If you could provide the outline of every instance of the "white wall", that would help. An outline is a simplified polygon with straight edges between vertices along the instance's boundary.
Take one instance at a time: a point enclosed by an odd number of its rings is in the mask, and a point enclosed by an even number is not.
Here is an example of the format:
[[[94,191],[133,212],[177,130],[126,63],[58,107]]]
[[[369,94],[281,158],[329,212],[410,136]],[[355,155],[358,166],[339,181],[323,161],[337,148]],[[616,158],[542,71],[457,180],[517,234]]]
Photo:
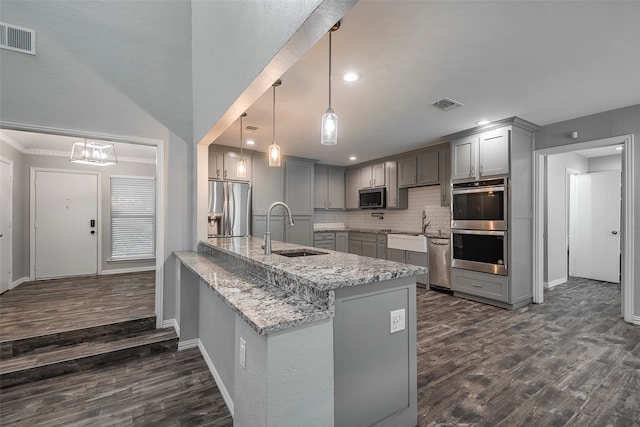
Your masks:
[[[544,280],[545,286],[553,286],[565,282],[568,278],[566,237],[568,233],[567,226],[567,218],[569,205],[566,192],[567,184],[567,169],[577,170],[581,173],[586,173],[588,169],[588,159],[580,154],[568,153],[548,156],[546,171],[546,195],[545,204],[546,210],[545,233],[545,275]]]
[[[541,149],[559,146],[564,146],[587,141],[592,141],[616,136],[632,134],[634,138],[634,156],[632,160],[636,171],[633,180],[635,199],[633,209],[635,228],[634,235],[625,237],[632,239],[635,256],[634,268],[635,272],[634,291],[634,315],[640,323],[640,255],[640,204],[640,198],[637,193],[640,188],[640,154],[637,143],[640,139],[640,103],[636,105],[573,119],[544,126],[536,132],[535,149]],[[570,132],[578,130],[580,136],[577,140],[573,140],[568,137]]]
[[[36,56],[0,49],[0,90],[2,97],[0,104],[0,117],[2,121],[118,135],[151,138],[164,141],[166,146],[164,170],[166,179],[165,254],[158,254],[166,260],[173,250],[190,249],[189,242],[193,187],[189,172],[194,169],[193,142],[191,56],[191,10],[189,1],[111,1],[95,2],[62,0],[54,1],[2,1],[2,21],[36,30]],[[173,280],[166,280],[175,272],[171,267],[165,281],[165,301],[174,299]],[[173,304],[165,304],[165,317],[171,318]],[[27,266],[23,251],[20,262]]]
[[[13,282],[28,280],[29,276],[29,266],[27,262],[29,254],[29,220],[28,179],[25,183],[23,176],[23,163],[24,157],[23,153],[4,142],[0,140],[0,156],[13,162],[13,177],[12,186],[13,194],[12,217],[12,274]]]
[[[589,158],[588,161],[588,173],[604,171],[615,170],[622,171],[622,154],[614,155]]]

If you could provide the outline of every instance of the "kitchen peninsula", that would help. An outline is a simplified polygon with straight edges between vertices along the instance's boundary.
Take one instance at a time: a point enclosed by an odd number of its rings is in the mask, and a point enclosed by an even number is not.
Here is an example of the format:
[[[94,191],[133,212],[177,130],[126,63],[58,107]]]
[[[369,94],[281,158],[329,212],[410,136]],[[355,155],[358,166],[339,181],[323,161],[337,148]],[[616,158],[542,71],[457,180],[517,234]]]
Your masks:
[[[426,273],[426,268],[395,262],[273,241],[272,255],[265,255],[260,237],[212,238],[200,243],[197,251],[176,252],[178,283],[178,316],[181,348],[196,346],[200,348],[233,415],[236,425],[380,425],[417,425],[415,275]]]

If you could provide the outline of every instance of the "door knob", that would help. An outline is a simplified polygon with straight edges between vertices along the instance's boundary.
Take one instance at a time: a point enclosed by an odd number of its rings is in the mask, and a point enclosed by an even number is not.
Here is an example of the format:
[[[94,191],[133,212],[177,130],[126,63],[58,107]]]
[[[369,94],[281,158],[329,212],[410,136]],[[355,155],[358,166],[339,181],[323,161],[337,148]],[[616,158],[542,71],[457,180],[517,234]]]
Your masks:
[[[614,230],[610,232],[612,233],[610,234],[617,235],[618,233],[618,231]]]
[[[95,232],[94,230],[90,230],[92,231],[90,232],[92,235],[96,233]]]

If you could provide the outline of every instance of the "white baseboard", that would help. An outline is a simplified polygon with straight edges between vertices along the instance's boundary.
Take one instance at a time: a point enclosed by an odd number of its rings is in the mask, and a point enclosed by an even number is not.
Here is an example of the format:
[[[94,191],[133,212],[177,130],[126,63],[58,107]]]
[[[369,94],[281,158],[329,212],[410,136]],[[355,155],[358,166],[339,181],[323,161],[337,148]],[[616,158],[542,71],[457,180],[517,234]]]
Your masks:
[[[168,328],[173,327],[176,332],[177,335],[180,336],[180,328],[178,323],[176,319],[167,319],[162,321],[162,328]]]
[[[557,279],[550,282],[544,282],[544,284],[543,284],[545,289],[550,289],[558,285],[566,283],[568,280],[567,276],[563,278]]]
[[[233,401],[220,376],[215,367],[202,342],[198,338],[198,347],[210,371],[213,376],[216,383],[230,412],[232,417],[234,417],[234,405]]]
[[[22,277],[17,280],[12,282],[9,286],[9,290],[16,288],[16,287],[25,282],[29,281],[30,278],[28,277]]]
[[[634,316],[633,319],[633,324],[638,325],[640,325],[640,316]]]
[[[155,264],[154,266],[142,267],[126,268],[102,270],[101,273],[103,275],[117,274],[130,273],[150,271],[152,271],[156,269],[156,268]]]
[[[179,341],[178,346],[178,350],[184,350],[199,347],[199,341],[201,341],[197,338],[183,341]]]

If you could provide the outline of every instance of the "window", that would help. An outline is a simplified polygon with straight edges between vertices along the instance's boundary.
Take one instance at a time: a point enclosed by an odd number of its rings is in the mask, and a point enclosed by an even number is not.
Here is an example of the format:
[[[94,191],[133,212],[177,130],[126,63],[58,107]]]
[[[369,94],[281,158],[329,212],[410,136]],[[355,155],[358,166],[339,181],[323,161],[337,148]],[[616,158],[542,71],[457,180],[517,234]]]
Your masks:
[[[142,259],[155,257],[155,227],[156,223],[155,206],[155,179],[151,177],[123,177],[111,176],[111,259],[118,260]]]

